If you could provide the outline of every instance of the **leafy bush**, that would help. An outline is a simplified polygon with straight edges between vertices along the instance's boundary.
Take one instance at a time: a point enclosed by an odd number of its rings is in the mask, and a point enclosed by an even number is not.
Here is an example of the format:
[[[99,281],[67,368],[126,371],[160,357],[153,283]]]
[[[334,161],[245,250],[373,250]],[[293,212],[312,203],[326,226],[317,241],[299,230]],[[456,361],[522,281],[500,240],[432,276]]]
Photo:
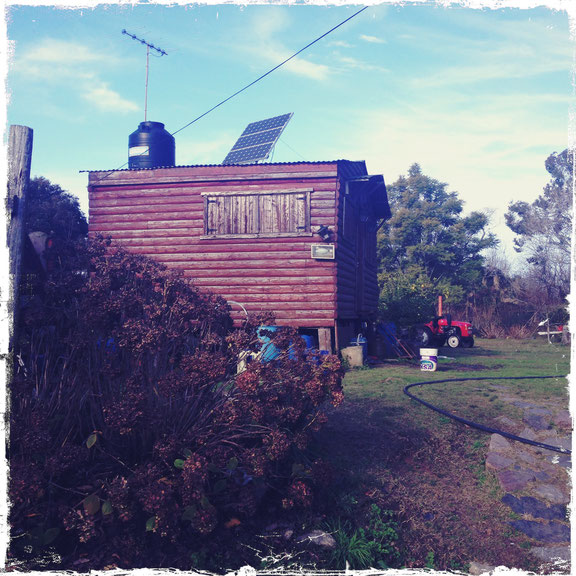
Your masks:
[[[372,504],[369,511],[367,525],[360,527],[354,528],[349,520],[338,520],[327,527],[337,541],[332,557],[334,567],[340,569],[345,568],[347,563],[351,569],[386,568],[395,565],[400,558],[397,542],[399,538],[398,526],[391,511],[381,509],[376,504]]]
[[[235,527],[247,525],[263,505],[290,508],[312,505],[315,465],[300,457],[310,435],[326,419],[321,406],[342,401],[341,368],[336,357],[304,358],[304,341],[292,330],[279,331],[274,344],[283,353],[272,363],[253,362],[237,375],[238,352],[259,349],[257,329],[262,319],[251,319],[242,331],[232,331],[227,303],[221,298],[201,291],[153,261],[130,254],[99,239],[77,247],[75,265],[59,268],[24,310],[17,353],[21,363],[11,385],[10,481],[12,541],[11,558],[32,561],[44,550],[51,549],[61,556],[61,568],[164,566],[190,568],[194,559],[205,558],[207,549]]]
[[[407,327],[419,323],[429,321],[436,313],[436,307],[439,294],[454,305],[458,304],[463,298],[463,292],[461,286],[455,286],[444,280],[432,280],[419,268],[413,266],[404,271],[397,270],[381,272],[378,277],[380,291],[379,302],[379,316],[382,320],[393,322],[399,326]]]

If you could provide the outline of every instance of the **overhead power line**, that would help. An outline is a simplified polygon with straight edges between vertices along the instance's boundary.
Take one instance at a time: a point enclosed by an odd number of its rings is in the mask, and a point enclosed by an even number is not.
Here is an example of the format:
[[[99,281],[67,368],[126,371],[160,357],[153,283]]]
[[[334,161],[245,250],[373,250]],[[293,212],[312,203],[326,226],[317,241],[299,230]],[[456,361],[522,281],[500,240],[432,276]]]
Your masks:
[[[368,6],[366,6],[361,9],[320,36],[308,44],[288,58],[253,81],[217,104],[205,112],[174,132],[171,132],[172,136],[185,129],[210,113],[222,105],[260,81],[272,73],[322,39],[355,17],[368,8]]]

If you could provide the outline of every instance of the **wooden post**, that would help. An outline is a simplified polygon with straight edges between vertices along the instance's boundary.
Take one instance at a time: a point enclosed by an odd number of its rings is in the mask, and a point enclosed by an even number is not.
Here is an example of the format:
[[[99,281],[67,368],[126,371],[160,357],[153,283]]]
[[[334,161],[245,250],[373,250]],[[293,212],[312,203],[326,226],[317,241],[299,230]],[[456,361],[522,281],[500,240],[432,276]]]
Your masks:
[[[21,270],[21,266],[24,243],[24,226],[26,214],[26,201],[30,175],[33,137],[33,130],[25,126],[10,125],[8,156],[8,182],[6,203],[8,214],[7,244],[9,251],[9,270],[11,283],[10,292],[10,297],[12,312],[12,342],[13,344],[18,318],[18,298]]]
[[[319,350],[324,351],[328,351],[329,353],[333,353],[332,333],[330,328],[318,328],[318,332]]]

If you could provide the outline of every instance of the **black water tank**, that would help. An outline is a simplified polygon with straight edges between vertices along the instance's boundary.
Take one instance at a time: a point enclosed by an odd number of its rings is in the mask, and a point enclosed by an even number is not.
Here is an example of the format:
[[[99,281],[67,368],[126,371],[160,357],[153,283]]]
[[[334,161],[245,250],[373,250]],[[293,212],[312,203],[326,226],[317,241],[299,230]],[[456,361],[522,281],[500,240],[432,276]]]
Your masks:
[[[140,169],[175,166],[175,141],[173,136],[169,132],[164,129],[164,124],[159,122],[146,121],[140,123],[138,129],[129,136],[129,169]]]

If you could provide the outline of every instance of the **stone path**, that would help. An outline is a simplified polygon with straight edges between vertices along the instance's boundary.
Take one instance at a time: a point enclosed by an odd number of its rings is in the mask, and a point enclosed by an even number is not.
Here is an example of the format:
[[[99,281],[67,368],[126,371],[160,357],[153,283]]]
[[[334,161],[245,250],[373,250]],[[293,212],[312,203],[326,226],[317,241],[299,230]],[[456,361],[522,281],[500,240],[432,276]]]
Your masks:
[[[505,495],[502,500],[516,514],[509,524],[533,539],[532,553],[541,561],[544,570],[554,566],[556,573],[570,573],[570,526],[568,516],[568,507],[571,492],[570,477],[571,460],[569,455],[510,440],[499,434],[492,434],[485,467],[495,474]],[[499,427],[503,431],[550,445],[571,449],[571,435],[572,423],[569,411],[562,407],[553,405],[539,406],[507,395],[503,386],[501,400],[519,408],[522,414],[521,421],[502,416],[499,420]]]

